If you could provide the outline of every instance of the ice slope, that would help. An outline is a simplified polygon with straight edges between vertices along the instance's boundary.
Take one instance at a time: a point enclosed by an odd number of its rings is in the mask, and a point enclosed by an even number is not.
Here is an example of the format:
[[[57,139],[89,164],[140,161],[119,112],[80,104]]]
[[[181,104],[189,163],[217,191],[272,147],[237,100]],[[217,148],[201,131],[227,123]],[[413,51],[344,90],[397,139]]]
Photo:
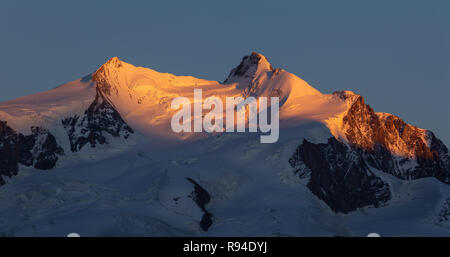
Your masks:
[[[206,98],[213,96],[220,98],[224,104],[227,97],[244,97],[253,96],[257,98],[263,96],[267,97],[276,96],[280,97],[280,120],[281,126],[288,126],[306,121],[313,120],[322,122],[344,111],[347,104],[331,95],[324,95],[293,74],[281,69],[273,69],[265,57],[260,54],[255,53],[251,55],[258,59],[253,63],[245,63],[247,68],[243,74],[230,74],[229,78],[223,83],[199,79],[189,76],[177,76],[167,73],[160,73],[151,69],[131,65],[120,60],[116,57],[111,59],[94,73],[93,79],[104,94],[114,105],[121,114],[128,124],[140,132],[157,140],[162,138],[189,139],[195,134],[186,133],[180,134],[173,133],[170,127],[170,121],[176,111],[170,108],[171,100],[176,97],[185,97],[194,103],[194,89],[202,89],[203,102]],[[244,58],[243,63],[247,62]]]
[[[260,144],[257,136],[247,136],[231,134],[196,141],[183,147],[160,151],[153,150],[145,143],[120,155],[100,161],[93,161],[45,172],[29,169],[14,178],[14,182],[2,187],[0,192],[0,231],[7,236],[64,236],[69,233],[76,232],[83,236],[298,236],[364,236],[374,231],[384,236],[417,235],[449,236],[449,230],[437,224],[442,203],[449,194],[448,187],[433,179],[426,179],[408,182],[384,175],[393,186],[394,200],[388,206],[381,208],[364,208],[347,215],[336,214],[314,196],[292,172],[286,161],[303,137],[313,140],[329,135],[326,128],[317,123],[309,123],[300,127],[285,129],[281,135],[279,144]],[[194,188],[186,178],[192,178],[210,193],[212,201],[205,207],[213,216],[213,224],[206,232],[198,227],[202,213],[189,196]]]
[[[47,127],[59,126],[62,118],[75,114],[82,113],[95,98],[95,83],[90,80],[90,75],[85,77],[62,85],[48,91],[23,97],[5,102],[0,102],[0,119],[8,121],[8,125],[17,131],[24,133],[29,133],[30,129],[30,125],[44,125]]]
[[[6,120],[15,130],[27,132],[30,126],[38,124],[50,129],[67,153],[62,159],[62,163],[52,170],[43,171],[21,166],[19,174],[0,188],[0,236],[62,236],[75,232],[83,236],[333,236],[364,236],[374,231],[384,236],[417,235],[450,236],[449,226],[445,210],[450,194],[449,187],[433,178],[404,181],[377,170],[372,170],[390,184],[393,199],[383,208],[365,207],[345,215],[335,213],[306,187],[307,178],[301,179],[294,172],[288,160],[304,138],[313,143],[326,143],[329,137],[344,135],[342,120],[351,104],[336,95],[322,94],[294,75],[280,69],[273,69],[264,56],[254,53],[233,70],[225,82],[209,81],[186,76],[177,76],[127,64],[117,58],[111,59],[90,76],[61,86],[49,91],[0,104],[0,120]],[[234,133],[204,134],[200,137],[172,133],[169,124],[174,111],[169,108],[172,97],[183,96],[193,100],[193,88],[203,88],[203,99],[209,96],[224,98],[234,96],[279,96],[281,100],[280,117],[280,140],[275,144],[260,144],[258,133]],[[71,147],[60,119],[82,114],[94,100],[99,92],[120,114],[127,123],[141,135],[138,140],[120,138],[114,143],[73,153],[67,150]],[[199,226],[205,213],[194,200],[194,186],[187,178],[192,179],[208,192],[211,200],[204,208],[213,215],[212,224],[206,231]]]
[[[224,83],[200,79],[189,76],[178,76],[168,73],[161,73],[148,68],[136,67],[120,60],[116,57],[112,58],[104,64],[94,73],[83,78],[63,85],[49,91],[16,99],[11,101],[0,103],[0,119],[6,120],[11,127],[20,132],[27,132],[31,126],[41,125],[48,128],[58,136],[62,131],[60,122],[63,118],[82,114],[95,99],[97,89],[99,89],[130,126],[140,132],[156,140],[163,138],[186,139],[193,135],[179,134],[173,133],[170,127],[170,121],[176,110],[170,109],[170,103],[174,97],[186,97],[194,103],[194,89],[202,89],[203,100],[211,96],[219,97],[225,104],[226,97],[248,96],[265,97],[280,96],[280,126],[290,126],[310,120],[322,122],[343,112],[347,107],[344,102],[331,95],[322,94],[298,77],[282,69],[273,69],[265,57],[260,54],[252,53],[259,62],[251,64],[247,72],[252,80],[244,76],[232,76]]]

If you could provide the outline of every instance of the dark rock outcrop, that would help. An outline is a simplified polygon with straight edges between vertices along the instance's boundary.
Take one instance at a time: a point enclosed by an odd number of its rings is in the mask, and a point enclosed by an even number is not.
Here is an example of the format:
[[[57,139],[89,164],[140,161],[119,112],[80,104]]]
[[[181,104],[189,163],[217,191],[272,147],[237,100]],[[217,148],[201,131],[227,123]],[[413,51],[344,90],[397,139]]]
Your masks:
[[[242,60],[238,66],[232,69],[230,73],[224,83],[229,83],[233,82],[237,79],[243,79],[241,78],[252,80],[258,65],[264,56],[255,52],[252,52],[252,54],[248,56],[243,56]],[[273,70],[272,66],[269,70]]]
[[[204,189],[196,182],[193,179],[189,178],[185,178],[194,185],[194,190],[189,197],[193,199],[193,200],[197,205],[203,212],[204,213],[200,222],[200,227],[203,231],[207,231],[212,224],[213,222],[213,215],[209,212],[206,210],[205,206],[209,203],[211,198],[210,197],[209,193]]]
[[[356,151],[360,152],[369,165],[402,179],[417,179],[427,177],[434,177],[446,184],[450,184],[450,160],[447,147],[430,131],[418,128],[405,122],[395,115],[384,113],[377,113],[368,105],[364,103],[364,97],[352,93],[352,104],[346,115],[343,119],[343,126],[346,138],[348,142]],[[335,94],[347,101],[349,94],[344,92],[336,92]]]
[[[253,51],[252,54],[248,56],[244,56],[242,60],[238,66],[232,69],[230,73],[224,83],[232,83],[239,82],[239,88],[243,89],[244,97],[253,96],[258,89],[258,82],[257,73],[258,69],[261,65],[266,71],[271,73],[270,76],[275,74],[273,67],[269,64],[266,58],[262,55]],[[279,73],[279,70],[276,72]]]
[[[11,129],[5,121],[0,121],[0,175],[10,177],[17,175],[19,166],[17,165],[33,166],[38,169],[46,170],[55,167],[58,160],[58,156],[64,154],[64,150],[58,145],[54,136],[46,129],[38,127],[31,127],[32,134],[26,136]],[[0,185],[6,184],[5,183],[4,179],[0,176]]]
[[[129,127],[118,112],[105,98],[100,90],[97,90],[96,96],[94,101],[85,112],[84,115],[80,116],[76,115],[62,120],[62,123],[68,134],[72,152],[76,152],[82,149],[87,144],[94,148],[95,148],[97,144],[104,144],[108,143],[105,134],[109,134],[113,137],[122,137],[126,139],[135,132],[133,130],[130,126]]]
[[[442,208],[438,214],[438,221],[437,219],[438,224],[445,226],[448,226],[450,229],[450,198],[447,198],[444,203],[442,207]]]
[[[349,104],[349,108],[342,121],[342,130],[346,138],[330,138],[327,144],[314,144],[305,140],[297,149],[289,161],[295,172],[302,178],[308,177],[310,179],[307,185],[311,192],[330,206],[334,211],[346,213],[361,207],[372,205],[376,207],[382,205],[391,198],[389,186],[372,172],[371,168],[377,169],[401,179],[410,180],[428,177],[434,177],[444,183],[450,184],[450,159],[447,147],[430,131],[418,128],[405,122],[395,115],[384,113],[376,113],[369,105],[365,104],[363,97],[348,91],[340,91],[333,94]]]
[[[119,92],[117,88],[111,85],[118,80],[118,73],[120,69],[123,65],[118,57],[113,57],[100,67],[92,76],[92,81],[95,81],[97,85],[97,89],[101,91],[105,95],[109,96],[113,93],[118,96]]]
[[[365,163],[362,157],[356,154],[344,144],[334,138],[330,138],[327,144],[314,144],[304,140],[289,161],[292,167],[306,169],[310,170],[310,179],[307,185],[311,192],[330,206],[330,208],[337,212],[347,213],[361,207],[372,205],[376,207],[380,206],[386,203],[391,197],[389,186],[380,178],[371,172],[369,168]]]

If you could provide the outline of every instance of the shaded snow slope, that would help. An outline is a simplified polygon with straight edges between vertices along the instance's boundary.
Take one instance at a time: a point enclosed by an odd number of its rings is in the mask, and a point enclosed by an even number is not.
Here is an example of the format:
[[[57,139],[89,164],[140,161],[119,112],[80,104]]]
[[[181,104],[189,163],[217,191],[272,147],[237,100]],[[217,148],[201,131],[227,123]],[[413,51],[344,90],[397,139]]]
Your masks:
[[[128,64],[114,57],[90,75],[42,93],[0,103],[0,183],[7,183],[0,187],[0,236],[64,236],[72,232],[87,236],[363,236],[374,231],[384,236],[417,235],[449,236],[450,160],[447,147],[430,131],[415,127],[390,114],[375,112],[360,95],[347,90],[324,95],[296,76],[282,69],[272,67],[264,55],[254,53],[244,58],[223,83],[186,76],[178,76]],[[170,108],[172,98],[182,96],[194,101],[194,89],[203,89],[203,100],[210,96],[216,96],[224,102],[227,97],[280,97],[280,138],[275,144],[260,144],[259,133],[174,133],[170,127],[171,118],[176,111]]]
[[[257,136],[248,137],[231,134],[197,141],[186,147],[164,151],[155,151],[143,145],[108,159],[80,164],[43,173],[37,173],[32,169],[26,169],[10,183],[0,188],[0,229],[5,236],[64,236],[74,231],[83,236],[302,236],[364,236],[375,231],[383,236],[417,235],[430,236],[448,236],[450,232],[440,222],[440,213],[449,194],[448,187],[434,179],[404,181],[379,172],[391,187],[393,198],[389,204],[381,208],[365,207],[346,215],[336,214],[305,187],[305,181],[295,176],[287,161],[303,137],[313,140],[328,135],[322,125],[314,123],[284,131],[278,144],[260,144]],[[211,197],[205,208],[212,216],[212,224],[205,230],[201,225],[205,213],[194,200],[195,187],[187,178],[191,178],[207,192]]]

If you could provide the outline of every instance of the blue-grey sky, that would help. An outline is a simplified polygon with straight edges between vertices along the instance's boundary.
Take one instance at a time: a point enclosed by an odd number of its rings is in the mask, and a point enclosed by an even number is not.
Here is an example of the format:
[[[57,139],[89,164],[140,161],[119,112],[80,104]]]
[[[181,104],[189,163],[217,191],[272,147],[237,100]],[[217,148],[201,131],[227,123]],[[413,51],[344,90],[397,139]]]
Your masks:
[[[45,90],[83,76],[95,70],[110,57],[117,56],[129,63],[179,75],[191,75],[203,78],[222,81],[243,56],[253,51],[262,52],[275,67],[281,67],[299,76],[324,93],[345,89],[352,90],[365,96],[367,102],[378,111],[394,113],[414,125],[433,130],[449,146],[450,140],[449,100],[450,93],[450,1],[385,0],[369,1],[364,0],[344,1],[231,1],[169,1],[17,1],[3,0],[0,4],[0,102]]]

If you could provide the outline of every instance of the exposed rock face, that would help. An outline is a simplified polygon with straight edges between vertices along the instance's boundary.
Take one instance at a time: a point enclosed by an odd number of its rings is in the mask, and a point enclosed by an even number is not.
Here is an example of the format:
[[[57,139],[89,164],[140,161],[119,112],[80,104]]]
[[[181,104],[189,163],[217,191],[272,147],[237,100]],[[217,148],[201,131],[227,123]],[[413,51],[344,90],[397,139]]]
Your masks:
[[[345,117],[343,119],[343,128],[347,141],[356,151],[360,151],[362,155],[369,165],[402,179],[416,179],[426,177],[435,177],[444,183],[450,184],[450,160],[447,147],[430,131],[418,128],[406,123],[395,115],[383,113],[375,113],[371,107],[365,104],[362,96],[354,95],[351,100],[353,102]],[[349,100],[342,92],[334,93],[344,99]]]
[[[9,177],[17,175],[18,171],[18,163],[27,166],[33,166],[38,169],[46,170],[55,167],[58,160],[58,156],[64,154],[63,150],[57,143],[54,136],[46,129],[38,127],[31,127],[32,134],[26,136],[20,133],[18,133],[8,126],[6,121],[0,121],[0,175]],[[6,184],[5,183],[4,179],[0,176],[0,185]]]
[[[447,198],[442,207],[438,215],[437,223],[442,226],[449,228],[450,228],[450,198]]]
[[[87,82],[91,80],[97,82],[95,99],[90,105],[83,115],[77,115],[62,119],[62,124],[68,135],[70,143],[70,151],[75,152],[79,151],[85,146],[95,147],[99,144],[107,144],[108,136],[119,137],[126,139],[134,132],[132,128],[126,124],[119,113],[107,99],[105,93],[110,94],[112,90],[106,80],[113,79],[117,75],[114,71],[120,68],[122,64],[118,58],[112,58],[94,74],[84,77],[81,81]],[[58,156],[64,154],[64,150],[58,145],[54,136],[46,129],[39,127],[31,127],[32,135],[24,135],[15,131],[9,127],[5,121],[0,121],[0,175],[11,177],[18,174],[18,164],[29,166],[44,170],[54,168],[58,160]],[[0,176],[0,185],[5,183],[4,179]],[[102,76],[97,75],[101,72]]]
[[[327,144],[314,144],[304,140],[289,161],[292,167],[297,168],[301,174],[310,173],[310,179],[307,185],[311,192],[330,206],[334,211],[338,212],[347,213],[361,207],[372,205],[376,207],[381,206],[391,198],[391,194],[388,184],[371,172],[369,168],[362,157],[334,138],[330,138]]]
[[[7,125],[7,121],[0,121],[0,185],[4,184],[5,180],[1,176],[11,177],[18,174],[18,164],[36,167],[34,168],[45,170],[54,168],[58,160],[58,156],[64,155],[64,150],[60,147],[55,138],[48,130],[41,127],[31,127],[32,134],[28,135],[24,135],[15,131]],[[62,124],[68,134],[70,143],[70,151],[77,152],[87,145],[94,147],[98,144],[107,144],[107,135],[114,137],[122,137],[126,139],[135,132],[125,122],[120,115],[97,87],[97,90],[95,99],[81,117],[77,115],[63,119]],[[90,80],[90,75],[82,79]]]
[[[113,81],[119,81],[118,74],[117,70],[122,67],[122,63],[118,57],[113,57],[104,64],[92,75],[92,80],[97,82],[97,89],[100,89],[101,92],[106,95],[110,95],[114,92],[118,96],[118,89],[111,86]]]
[[[213,216],[211,213],[206,210],[205,206],[209,203],[211,198],[210,197],[209,193],[204,189],[196,182],[193,179],[189,178],[185,178],[194,185],[194,190],[191,194],[190,196],[197,205],[203,212],[204,213],[200,222],[200,227],[203,231],[207,231],[212,224],[213,220],[212,221]]]
[[[255,79],[255,75],[257,74],[258,70],[265,70],[272,71],[273,69],[271,65],[270,65],[265,57],[258,53],[254,52],[248,56],[244,56],[240,64],[235,68],[233,68],[224,83],[230,83],[239,82],[247,86],[251,86],[252,81]]]
[[[98,144],[104,144],[108,143],[104,134],[108,134],[114,137],[122,137],[126,139],[132,134],[134,133],[133,129],[127,125],[120,115],[108,101],[104,97],[101,91],[97,89],[97,93],[94,101],[85,112],[83,116],[78,116],[78,115],[62,120],[62,123],[68,134],[72,152],[76,152],[82,149],[87,144],[94,148]]]
[[[409,180],[427,177],[434,177],[444,183],[450,184],[450,160],[447,147],[430,131],[418,128],[406,123],[395,115],[383,113],[376,113],[370,106],[365,104],[363,97],[347,90],[333,93],[338,97],[347,102],[349,108],[342,119],[342,131],[345,136],[337,136],[329,139],[327,144],[314,144],[305,140],[297,149],[289,161],[297,174],[301,177],[309,177],[308,188],[319,198],[329,205],[334,211],[346,213],[361,207],[372,205],[376,207],[382,205],[391,198],[388,184],[371,172],[372,167],[402,179]]]

